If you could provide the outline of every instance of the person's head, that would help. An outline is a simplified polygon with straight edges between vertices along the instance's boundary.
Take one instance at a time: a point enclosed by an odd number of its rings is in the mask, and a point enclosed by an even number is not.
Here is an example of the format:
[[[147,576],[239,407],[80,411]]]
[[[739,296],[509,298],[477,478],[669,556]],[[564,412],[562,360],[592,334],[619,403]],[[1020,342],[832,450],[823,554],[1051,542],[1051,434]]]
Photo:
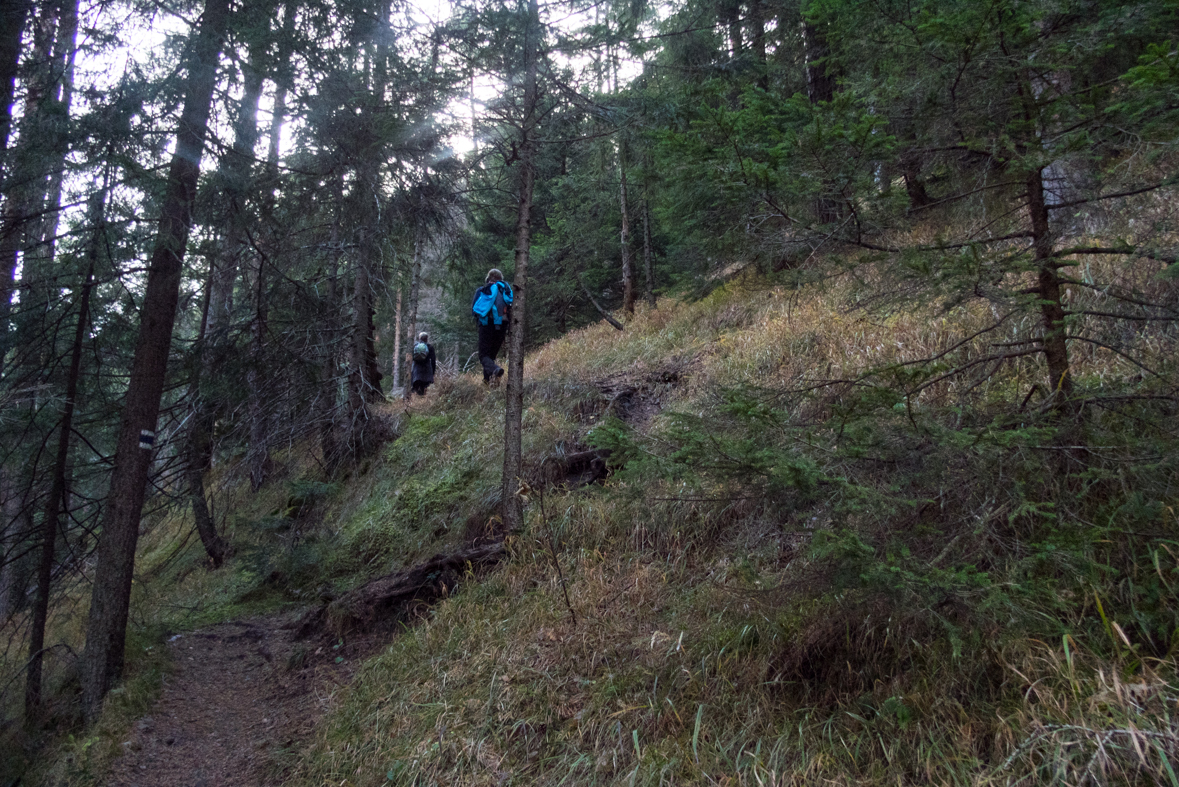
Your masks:
[[[418,336],[418,342],[428,342],[428,332],[421,332]]]
[[[494,282],[503,281],[503,273],[498,269],[492,268],[488,273],[486,279],[486,283],[490,283]]]

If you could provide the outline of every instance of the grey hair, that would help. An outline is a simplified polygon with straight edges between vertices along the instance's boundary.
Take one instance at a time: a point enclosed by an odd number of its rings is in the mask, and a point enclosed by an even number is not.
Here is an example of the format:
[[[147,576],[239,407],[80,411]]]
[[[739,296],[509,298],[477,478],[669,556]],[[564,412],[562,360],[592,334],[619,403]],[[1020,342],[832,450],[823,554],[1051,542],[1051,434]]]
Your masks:
[[[503,281],[503,276],[502,272],[498,269],[492,268],[488,273],[486,279],[486,283],[490,283],[494,281]]]
[[[423,342],[427,342],[429,337],[427,332],[421,332],[418,336],[418,341]]]

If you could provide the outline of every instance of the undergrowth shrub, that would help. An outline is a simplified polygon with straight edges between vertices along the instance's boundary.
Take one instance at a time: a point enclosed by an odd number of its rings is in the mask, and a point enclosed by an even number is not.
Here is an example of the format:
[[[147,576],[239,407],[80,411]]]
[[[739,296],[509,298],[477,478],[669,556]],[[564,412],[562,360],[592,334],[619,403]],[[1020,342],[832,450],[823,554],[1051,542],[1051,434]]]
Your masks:
[[[638,435],[616,420],[599,426],[591,436],[597,445],[611,450],[620,492],[660,505],[701,505],[711,514],[700,518],[668,517],[669,527],[694,532],[703,543],[726,544],[725,512],[741,500],[747,520],[753,508],[774,511],[782,542],[798,544],[802,557],[791,570],[823,610],[821,625],[800,618],[786,637],[796,643],[797,653],[783,657],[795,676],[827,693],[839,684],[828,664],[845,664],[861,677],[847,682],[845,694],[854,694],[890,669],[907,669],[909,642],[947,641],[953,660],[982,648],[982,637],[1059,637],[1066,633],[1099,634],[1115,617],[1133,646],[1158,659],[1172,655],[1179,619],[1174,556],[1176,451],[1168,434],[1140,416],[1140,405],[1109,411],[1103,423],[1086,425],[1083,446],[1061,444],[1062,427],[1047,416],[1002,413],[987,422],[966,426],[955,413],[911,408],[889,389],[874,387],[839,398],[830,420],[814,425],[798,417],[800,397],[740,388],[719,393],[707,415],[679,411],[665,418],[655,435]],[[894,664],[882,671],[868,667],[890,650],[895,649]],[[841,640],[857,640],[854,648],[816,645]],[[710,522],[713,532],[698,531],[700,521]]]

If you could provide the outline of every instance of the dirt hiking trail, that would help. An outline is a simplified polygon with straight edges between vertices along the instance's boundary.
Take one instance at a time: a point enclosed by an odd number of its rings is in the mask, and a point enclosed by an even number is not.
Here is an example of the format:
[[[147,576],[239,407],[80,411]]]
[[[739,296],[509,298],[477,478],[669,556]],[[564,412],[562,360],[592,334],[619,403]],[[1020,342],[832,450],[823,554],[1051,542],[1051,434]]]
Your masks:
[[[281,784],[296,747],[310,737],[337,689],[351,679],[358,664],[381,645],[372,636],[325,644],[321,638],[307,642],[294,640],[295,617],[285,616],[227,623],[196,632],[174,636],[169,643],[174,668],[164,679],[161,695],[150,715],[139,720],[124,744],[124,753],[115,763],[107,783],[111,787],[256,787]]]

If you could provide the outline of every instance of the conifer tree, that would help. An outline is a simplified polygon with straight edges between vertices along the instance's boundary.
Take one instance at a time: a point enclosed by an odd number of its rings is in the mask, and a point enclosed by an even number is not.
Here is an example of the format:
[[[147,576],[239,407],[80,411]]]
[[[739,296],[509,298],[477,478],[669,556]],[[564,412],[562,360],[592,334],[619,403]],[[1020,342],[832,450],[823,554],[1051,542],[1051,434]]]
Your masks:
[[[189,55],[186,96],[176,136],[176,150],[169,173],[168,185],[148,274],[137,347],[124,405],[115,460],[99,544],[83,663],[83,711],[88,722],[96,719],[108,689],[122,674],[132,575],[149,465],[155,449],[155,434],[177,305],[183,261],[216,76],[217,63],[230,12],[228,0],[207,0]]]

